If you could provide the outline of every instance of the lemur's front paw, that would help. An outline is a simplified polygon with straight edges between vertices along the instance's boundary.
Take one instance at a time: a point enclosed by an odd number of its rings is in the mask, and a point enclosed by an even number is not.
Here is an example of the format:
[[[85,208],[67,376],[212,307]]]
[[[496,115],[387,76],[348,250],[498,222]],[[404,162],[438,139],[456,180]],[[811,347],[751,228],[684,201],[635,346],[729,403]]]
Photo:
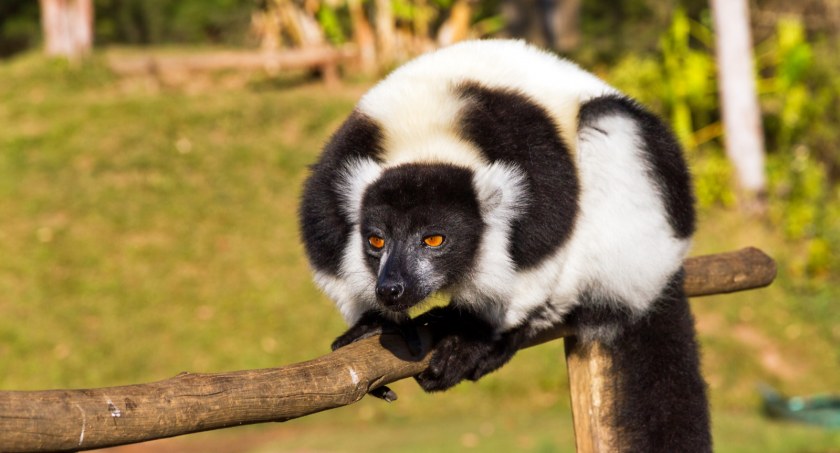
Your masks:
[[[471,340],[458,335],[450,335],[439,340],[434,349],[432,358],[427,369],[415,376],[417,382],[426,392],[440,391],[448,389],[465,379],[476,380],[483,375],[477,372],[494,347],[491,342]]]
[[[358,321],[345,332],[334,340],[330,346],[333,351],[365,338],[381,334],[386,331],[395,330],[396,326],[394,322],[373,311],[368,311],[363,314]]]
[[[418,355],[422,349],[421,341],[415,326],[407,316],[402,321],[395,321],[385,317],[374,311],[369,311],[364,313],[360,319],[349,329],[343,334],[335,339],[331,346],[333,351],[352,343],[372,336],[384,334],[397,334],[402,336],[406,343],[410,352],[414,355]]]
[[[508,347],[507,336],[496,337],[494,329],[491,325],[472,314],[448,306],[436,308],[419,317],[416,322],[431,329],[435,342],[429,367],[418,375],[414,377],[425,391],[440,391],[450,388],[463,380],[476,380],[504,364],[515,353],[515,348]]]

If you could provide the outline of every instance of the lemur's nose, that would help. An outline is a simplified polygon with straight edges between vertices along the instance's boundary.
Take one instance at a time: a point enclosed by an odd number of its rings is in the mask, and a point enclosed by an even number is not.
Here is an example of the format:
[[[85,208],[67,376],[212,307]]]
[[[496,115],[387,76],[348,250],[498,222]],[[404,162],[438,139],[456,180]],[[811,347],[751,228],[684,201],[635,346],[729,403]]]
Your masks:
[[[396,302],[400,298],[404,292],[404,287],[402,283],[386,283],[379,285],[377,285],[376,290],[377,295],[387,304]]]

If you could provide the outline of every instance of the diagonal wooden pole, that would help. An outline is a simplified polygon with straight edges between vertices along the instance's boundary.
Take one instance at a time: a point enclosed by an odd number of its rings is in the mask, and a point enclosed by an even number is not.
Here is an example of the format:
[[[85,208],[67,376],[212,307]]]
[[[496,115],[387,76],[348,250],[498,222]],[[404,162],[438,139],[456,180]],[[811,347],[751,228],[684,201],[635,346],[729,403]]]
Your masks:
[[[376,387],[416,375],[427,367],[430,345],[430,337],[422,333],[423,351],[417,358],[411,355],[400,337],[388,335],[366,339],[316,359],[279,368],[207,374],[182,373],[170,379],[152,383],[93,389],[0,392],[0,451],[11,452],[78,451],[133,443],[238,425],[287,420],[354,403]],[[772,282],[776,272],[772,260],[757,249],[744,249],[733,253],[696,257],[687,260],[685,289],[690,296],[737,291],[765,286]],[[532,341],[531,346],[573,334],[569,326],[559,326]],[[586,432],[578,431],[576,411],[576,436],[587,436]]]

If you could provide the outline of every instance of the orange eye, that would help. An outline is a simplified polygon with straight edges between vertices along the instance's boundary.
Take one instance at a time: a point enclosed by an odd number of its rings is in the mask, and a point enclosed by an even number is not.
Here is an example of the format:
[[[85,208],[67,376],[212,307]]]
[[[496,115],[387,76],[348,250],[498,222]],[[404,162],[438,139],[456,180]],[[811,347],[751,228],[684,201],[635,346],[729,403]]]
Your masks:
[[[444,241],[444,237],[441,235],[432,235],[424,238],[423,241],[427,246],[434,247],[439,247]]]
[[[373,248],[377,249],[381,249],[385,245],[385,241],[383,238],[373,235],[368,238],[369,245],[370,244]]]

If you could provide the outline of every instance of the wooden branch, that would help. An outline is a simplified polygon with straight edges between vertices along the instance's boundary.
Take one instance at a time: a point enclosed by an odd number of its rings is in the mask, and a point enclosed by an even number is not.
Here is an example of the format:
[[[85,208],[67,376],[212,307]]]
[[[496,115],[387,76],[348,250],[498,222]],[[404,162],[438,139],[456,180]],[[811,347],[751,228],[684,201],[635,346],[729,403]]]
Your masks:
[[[771,258],[757,248],[749,247],[733,252],[688,258],[684,264],[686,275],[684,287],[687,294],[691,297],[728,293],[764,287],[768,286],[776,277],[776,264]]]
[[[430,345],[429,335],[422,333],[423,351],[420,357],[412,357],[400,337],[388,335],[366,339],[316,359],[279,368],[207,374],[183,373],[173,378],[153,383],[95,389],[0,392],[0,445],[5,452],[77,451],[132,443],[239,425],[286,420],[354,403],[373,388],[415,375],[427,367]],[[737,252],[692,258],[686,261],[686,291],[691,296],[735,291],[766,286],[774,279],[775,271],[771,259],[756,249],[745,249]],[[534,340],[533,345],[574,333],[568,326],[561,326]]]

